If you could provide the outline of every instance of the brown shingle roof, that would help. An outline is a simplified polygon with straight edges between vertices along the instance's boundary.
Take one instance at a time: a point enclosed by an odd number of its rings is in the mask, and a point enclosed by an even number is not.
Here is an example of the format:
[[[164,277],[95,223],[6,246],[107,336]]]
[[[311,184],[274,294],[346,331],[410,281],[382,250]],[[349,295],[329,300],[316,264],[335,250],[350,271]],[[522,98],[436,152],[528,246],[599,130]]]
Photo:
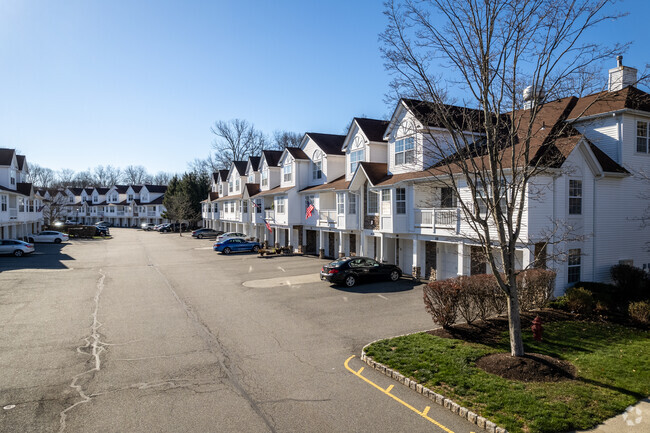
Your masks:
[[[590,95],[580,98],[567,118],[571,119],[595,115],[626,109],[632,109],[644,111],[650,111],[650,95],[632,86],[628,86],[618,91],[612,92],[605,91]]]
[[[247,183],[245,184],[247,195],[248,193],[248,197],[252,197],[259,193],[260,191],[260,185],[255,183]]]
[[[304,152],[302,149],[295,147],[287,147],[286,149],[289,154],[295,159],[300,160],[308,160],[309,158]]]
[[[354,119],[357,123],[365,135],[370,141],[374,141],[379,142],[386,141],[383,137],[386,130],[390,122],[385,120],[381,120],[364,118],[359,118],[355,117]]]
[[[283,193],[290,190],[294,188],[295,187],[276,187],[274,188],[266,191],[262,191],[260,192],[255,195],[256,197],[272,195]]]
[[[379,182],[385,178],[389,176],[387,172],[388,168],[388,164],[384,163],[360,162],[360,166],[364,171],[371,184],[375,185]]]
[[[218,199],[214,200],[218,202],[229,200],[240,199],[242,198],[242,194],[239,194],[235,195],[231,195],[220,197]]]
[[[330,182],[319,185],[314,186],[310,186],[303,189],[299,192],[307,192],[329,190],[347,190],[349,186],[350,182],[345,180],[345,176],[342,176]]]

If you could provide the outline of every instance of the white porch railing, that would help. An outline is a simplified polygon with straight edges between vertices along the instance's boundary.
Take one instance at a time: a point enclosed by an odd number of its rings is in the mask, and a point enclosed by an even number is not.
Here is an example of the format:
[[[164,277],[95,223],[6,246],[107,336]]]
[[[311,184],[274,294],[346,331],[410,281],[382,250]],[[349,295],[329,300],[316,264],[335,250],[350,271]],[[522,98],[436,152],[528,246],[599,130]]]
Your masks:
[[[458,209],[455,208],[451,209],[432,208],[430,209],[415,209],[415,228],[450,228],[454,229],[457,227],[458,219]]]
[[[147,216],[156,216],[156,212],[154,211],[147,211]]]
[[[267,221],[271,222],[275,221],[275,211],[273,210],[264,210],[265,218]]]
[[[329,210],[325,209],[320,209],[318,212],[319,221],[318,219],[319,226],[326,226],[328,227],[333,226],[337,223],[338,217],[337,211],[334,209]]]
[[[18,212],[19,211],[15,208],[10,208],[9,211],[9,217],[12,218],[17,218]]]

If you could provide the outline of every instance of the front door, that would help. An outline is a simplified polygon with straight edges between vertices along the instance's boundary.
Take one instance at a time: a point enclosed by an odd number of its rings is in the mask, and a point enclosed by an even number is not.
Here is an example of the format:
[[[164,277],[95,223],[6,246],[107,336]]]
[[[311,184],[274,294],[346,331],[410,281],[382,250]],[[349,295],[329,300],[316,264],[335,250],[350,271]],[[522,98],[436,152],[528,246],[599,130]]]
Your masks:
[[[350,255],[356,254],[356,234],[350,234],[349,237],[349,249]]]
[[[433,273],[435,273],[437,269],[437,246],[436,242],[425,242],[425,267],[424,271],[426,279],[429,279]]]
[[[330,258],[334,258],[335,256],[335,233],[333,232],[328,232],[328,257]]]
[[[317,252],[317,232],[313,230],[307,230],[306,233],[306,253],[309,254],[316,254]]]

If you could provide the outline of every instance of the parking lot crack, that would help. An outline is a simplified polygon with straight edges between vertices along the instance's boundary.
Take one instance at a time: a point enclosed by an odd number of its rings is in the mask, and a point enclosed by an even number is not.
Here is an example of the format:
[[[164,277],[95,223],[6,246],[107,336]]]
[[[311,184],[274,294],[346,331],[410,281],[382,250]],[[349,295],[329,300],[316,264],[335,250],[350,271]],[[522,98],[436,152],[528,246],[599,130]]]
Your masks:
[[[65,431],[68,412],[75,408],[76,406],[87,403],[93,398],[87,395],[80,382],[84,377],[88,376],[92,377],[95,373],[100,371],[101,367],[101,359],[100,355],[106,350],[105,345],[102,344],[99,330],[102,325],[98,318],[101,294],[104,289],[104,281],[106,276],[101,269],[99,271],[100,277],[97,282],[92,316],[91,332],[84,340],[85,344],[76,348],[78,353],[90,356],[90,360],[92,368],[74,376],[69,386],[76,391],[81,400],[77,401],[60,412],[59,433]]]

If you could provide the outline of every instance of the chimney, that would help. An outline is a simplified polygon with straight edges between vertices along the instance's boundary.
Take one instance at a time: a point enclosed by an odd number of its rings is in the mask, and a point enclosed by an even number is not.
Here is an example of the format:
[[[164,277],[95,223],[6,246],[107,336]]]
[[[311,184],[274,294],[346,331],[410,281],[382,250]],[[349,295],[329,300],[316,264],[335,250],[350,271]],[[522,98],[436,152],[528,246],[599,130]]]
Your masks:
[[[542,104],[544,100],[545,96],[545,91],[541,88],[537,89],[533,86],[528,86],[523,90],[524,109],[528,110],[532,108],[536,104]]]
[[[623,66],[622,61],[623,56],[619,55],[617,58],[617,67],[609,70],[609,77],[608,88],[609,92],[614,92],[622,89],[626,87],[635,85],[637,81],[637,69],[630,67]]]

